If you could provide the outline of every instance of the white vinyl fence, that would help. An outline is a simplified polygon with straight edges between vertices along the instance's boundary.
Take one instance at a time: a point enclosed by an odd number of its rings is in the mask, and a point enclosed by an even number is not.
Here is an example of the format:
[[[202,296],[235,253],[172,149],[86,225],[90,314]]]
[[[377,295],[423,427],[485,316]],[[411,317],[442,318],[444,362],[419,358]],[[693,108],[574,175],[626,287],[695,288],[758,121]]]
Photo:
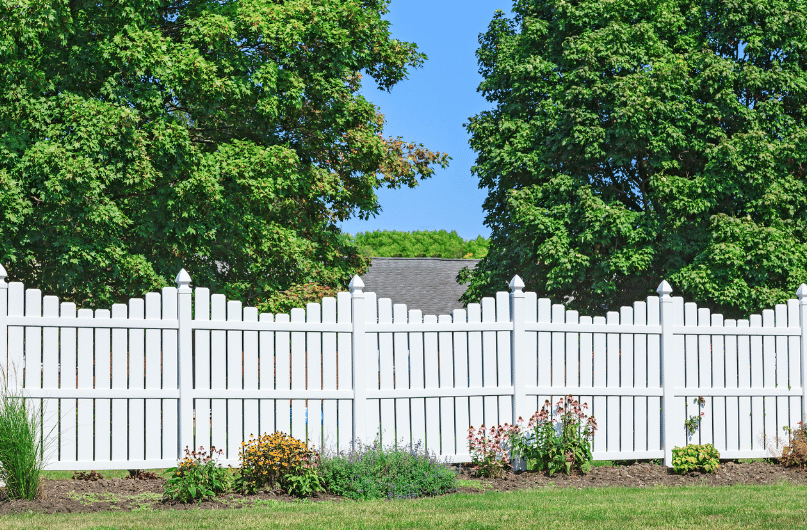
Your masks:
[[[353,442],[416,443],[452,462],[471,461],[467,444],[468,426],[490,426],[528,417],[545,402],[569,394],[588,404],[599,425],[593,444],[594,459],[662,458],[671,465],[671,448],[689,443],[714,443],[724,458],[764,457],[786,425],[795,427],[805,411],[804,358],[807,285],[800,286],[796,299],[743,320],[728,320],[675,296],[666,281],[660,284],[659,295],[599,318],[584,316],[523,290],[523,281],[516,275],[506,291],[438,318],[362,291],[362,280],[354,276],[350,291],[287,314],[264,314],[202,288],[190,289],[190,275],[181,270],[173,287],[103,310],[81,309],[18,283],[5,283],[6,271],[0,266],[0,368],[8,370],[10,390],[22,392],[44,408],[44,432],[54,432],[47,468],[68,470],[172,467],[186,446],[224,449],[223,463],[237,465],[240,444],[251,436],[280,430],[317,446],[349,451]],[[705,412],[697,433],[689,438],[684,421]]]

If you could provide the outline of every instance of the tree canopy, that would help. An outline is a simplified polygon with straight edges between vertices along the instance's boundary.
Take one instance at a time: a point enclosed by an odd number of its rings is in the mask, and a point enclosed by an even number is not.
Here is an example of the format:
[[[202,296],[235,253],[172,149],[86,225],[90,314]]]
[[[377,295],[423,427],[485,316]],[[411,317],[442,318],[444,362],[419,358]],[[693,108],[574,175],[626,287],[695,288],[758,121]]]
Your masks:
[[[480,235],[475,239],[464,240],[456,231],[448,232],[444,230],[434,231],[378,231],[359,233],[353,238],[364,256],[371,257],[422,257],[479,259],[487,255],[488,241]]]
[[[466,125],[478,158],[473,170],[488,193],[484,206],[492,234],[489,255],[462,279],[472,278],[465,302],[504,288],[513,274],[521,274],[528,288],[582,311],[600,313],[653,294],[660,281],[668,279],[676,294],[736,318],[793,297],[800,283],[807,282],[807,113],[807,3],[793,0],[635,0],[625,2],[544,0],[515,2],[511,21],[499,10],[481,38],[477,56],[484,80],[478,88],[495,108],[475,115]]]
[[[172,283],[183,266],[197,284],[256,305],[302,285],[339,286],[366,266],[366,261],[336,223],[356,215],[364,219],[378,212],[377,188],[411,186],[432,174],[434,164],[447,165],[449,157],[402,139],[383,136],[384,115],[358,93],[364,71],[381,90],[389,90],[427,59],[414,44],[390,38],[386,0],[188,1],[141,0],[122,2],[54,1],[3,2],[0,8],[0,252],[0,260],[12,278],[90,307],[104,306]]]

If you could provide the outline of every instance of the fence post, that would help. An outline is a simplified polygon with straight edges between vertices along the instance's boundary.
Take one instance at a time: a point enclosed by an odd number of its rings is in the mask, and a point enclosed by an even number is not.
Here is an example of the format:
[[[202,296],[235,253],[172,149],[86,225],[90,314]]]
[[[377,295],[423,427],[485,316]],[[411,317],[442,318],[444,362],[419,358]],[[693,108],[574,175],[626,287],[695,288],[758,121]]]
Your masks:
[[[800,376],[802,388],[801,403],[801,421],[807,421],[807,382],[805,375],[807,372],[805,368],[805,362],[807,359],[807,284],[802,283],[796,292],[799,302],[799,307],[800,311],[799,322],[801,334],[800,337],[800,368],[801,372]]]
[[[352,332],[351,336],[352,350],[353,398],[353,435],[351,446],[354,451],[359,450],[356,446],[357,439],[367,443],[367,429],[366,425],[367,405],[366,394],[367,390],[366,369],[366,343],[365,332],[366,326],[365,317],[365,298],[362,289],[365,285],[359,276],[355,275],[348,286],[351,294],[352,314]]]
[[[666,280],[661,282],[657,290],[660,296],[660,318],[661,324],[660,353],[661,380],[662,388],[661,412],[662,432],[662,446],[664,450],[664,466],[672,467],[673,430],[672,411],[674,407],[674,391],[673,386],[675,382],[673,376],[672,363],[678,362],[673,357],[674,353],[673,336],[671,328],[673,321],[672,306],[673,302],[671,297],[672,289]]]
[[[194,451],[193,428],[193,419],[194,406],[192,393],[193,387],[193,362],[192,323],[192,292],[189,286],[191,279],[183,267],[176,277],[178,304],[178,335],[177,360],[179,396],[178,403],[178,436],[177,459],[181,459],[183,447],[187,447]]]
[[[7,360],[7,354],[8,350],[7,345],[8,328],[7,324],[8,306],[8,285],[6,281],[7,273],[3,266],[0,264],[0,357],[0,377],[4,377],[2,384],[6,385],[6,389],[9,382],[9,368]]]
[[[510,292],[510,318],[513,328],[511,335],[511,382],[513,386],[512,417],[512,424],[517,425],[518,420],[527,415],[526,404],[526,381],[525,350],[526,342],[525,321],[525,295],[523,291],[525,284],[519,276],[515,275],[509,284]],[[522,470],[526,469],[526,462],[519,459],[513,462],[514,468]]]

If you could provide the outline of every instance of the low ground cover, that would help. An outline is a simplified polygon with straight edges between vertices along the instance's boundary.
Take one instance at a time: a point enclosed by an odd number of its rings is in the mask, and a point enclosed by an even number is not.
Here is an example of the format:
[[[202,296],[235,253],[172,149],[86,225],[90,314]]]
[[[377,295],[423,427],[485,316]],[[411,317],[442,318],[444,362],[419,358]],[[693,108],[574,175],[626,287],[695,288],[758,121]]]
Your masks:
[[[661,467],[650,464],[598,466],[585,476],[559,474],[550,478],[542,473],[505,474],[501,479],[464,478],[460,480],[488,485],[442,496],[399,501],[356,501],[331,499],[319,502],[285,499],[281,496],[247,504],[232,503],[226,507],[219,500],[185,504],[181,510],[158,502],[149,505],[147,500],[127,511],[105,510],[92,513],[46,513],[25,511],[2,515],[3,527],[12,529],[151,528],[205,529],[210,528],[280,528],[286,530],[348,528],[377,529],[400,528],[456,529],[531,528],[614,528],[622,530],[637,528],[704,528],[708,529],[761,528],[807,528],[803,515],[807,509],[807,484],[777,481],[783,467],[764,463],[724,465],[716,475],[688,476],[663,474],[681,482],[677,486],[653,486],[649,478],[644,479],[645,487],[616,487],[594,486],[608,476],[626,479],[628,474],[641,474],[641,467]],[[713,480],[733,467],[746,469],[734,477],[751,483],[709,487],[717,484]],[[506,482],[510,486],[517,482],[530,487],[502,492],[497,488]],[[532,477],[538,480],[520,482],[518,477]],[[577,479],[585,481],[568,483]]]
[[[670,491],[688,487],[713,488],[744,486],[770,487],[780,484],[786,487],[807,488],[807,472],[795,467],[787,468],[772,461],[760,459],[749,461],[723,461],[715,473],[696,472],[679,474],[655,462],[596,462],[589,473],[556,473],[551,476],[546,472],[517,472],[507,470],[497,477],[478,477],[470,464],[449,466],[456,479],[456,489],[438,497],[475,496],[492,493],[502,494],[530,490],[572,490],[579,491],[602,488],[620,491],[664,489]],[[157,473],[158,478],[149,480],[129,479],[126,471],[113,472],[101,471],[103,478],[95,481],[71,480],[67,472],[45,471],[41,497],[33,501],[7,500],[0,502],[0,515],[35,513],[84,513],[109,511],[124,512],[143,510],[161,512],[167,511],[239,509],[300,503],[309,504],[334,504],[363,502],[321,491],[303,501],[278,489],[268,490],[264,489],[251,494],[233,492],[191,503],[170,502],[162,501],[167,477],[158,470],[151,470]]]

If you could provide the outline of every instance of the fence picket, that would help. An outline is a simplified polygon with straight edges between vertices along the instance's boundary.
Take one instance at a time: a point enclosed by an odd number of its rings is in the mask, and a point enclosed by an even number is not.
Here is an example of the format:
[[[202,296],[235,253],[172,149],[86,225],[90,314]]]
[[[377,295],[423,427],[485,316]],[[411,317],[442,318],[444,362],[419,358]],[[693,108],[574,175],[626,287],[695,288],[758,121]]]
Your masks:
[[[383,390],[390,390],[395,388],[395,378],[400,367],[394,362],[393,333],[378,333],[378,349],[379,361],[378,370],[379,388]],[[390,446],[396,444],[398,439],[395,421],[396,416],[395,403],[394,399],[380,399],[379,403],[380,409],[380,432],[382,444]],[[387,324],[392,323],[392,304],[389,298],[378,299],[378,322]]]
[[[329,333],[322,333],[322,390],[337,390],[337,333]],[[338,450],[338,431],[337,400],[330,399],[322,401],[322,424],[323,436],[322,449]],[[335,323],[337,319],[337,299],[332,297],[327,297],[322,299],[322,323]]]
[[[275,391],[276,366],[275,361],[275,333],[270,331],[259,331],[259,389],[266,391]],[[276,399],[259,399],[259,425],[258,432],[254,433],[256,437],[276,432],[275,417]],[[260,313],[259,322],[265,323],[274,321],[274,315],[269,313]]]
[[[94,399],[95,413],[95,422],[93,426],[98,434],[93,437],[94,443],[94,460],[99,463],[108,462],[112,460],[111,446],[114,427],[111,420],[112,406],[112,399]],[[94,360],[95,368],[95,383],[94,388],[102,390],[111,390],[112,356],[112,328],[96,328],[95,333],[95,356]],[[107,309],[100,309],[95,311],[95,319],[102,323],[111,319],[111,311]],[[105,431],[106,426],[111,426],[109,432]]]
[[[425,339],[423,333],[414,332],[409,334],[410,360],[410,384],[412,389],[425,389]],[[411,417],[412,444],[422,448],[426,448],[426,403],[424,398],[413,398],[410,403]],[[408,321],[413,324],[423,324],[422,310],[408,310]]]
[[[245,331],[243,337],[243,389],[248,390],[257,390],[259,386],[259,339],[257,331]],[[259,408],[258,399],[248,398],[243,401],[243,441],[248,441],[251,435],[260,435]],[[245,307],[243,311],[243,322],[258,322],[259,316],[257,307]]]
[[[765,419],[764,398],[761,396],[752,396],[751,401],[752,448],[758,450],[764,450],[765,438]],[[765,377],[763,371],[765,363],[763,357],[763,337],[759,335],[753,335],[751,339],[751,387],[760,387],[764,386]],[[749,317],[750,327],[762,327],[762,317],[758,313]]]
[[[712,407],[713,443],[718,447],[726,447],[727,426],[726,421],[726,396],[719,396],[712,398]],[[722,389],[726,388],[725,379],[725,370],[724,335],[712,335],[712,375],[713,379],[712,386],[716,389]],[[711,316],[711,325],[720,328],[724,327],[723,315],[716,314]]]
[[[732,451],[740,451],[740,420],[739,397],[730,396],[725,398],[726,418],[726,449]],[[738,388],[738,336],[727,335],[725,338],[725,384],[727,389],[734,389]],[[737,328],[737,323],[736,319],[726,319],[723,326],[729,330]]]
[[[620,435],[621,449],[625,451],[636,451],[634,436],[635,429],[634,422],[634,396],[623,396],[620,400],[620,421],[621,431]],[[634,369],[635,365],[634,352],[634,336],[630,334],[624,334],[619,337],[621,342],[620,357],[620,372],[619,383],[621,388],[634,388]],[[627,325],[634,325],[633,307],[620,307],[620,324]]]
[[[77,417],[76,428],[77,450],[77,460],[83,462],[90,462],[94,460],[94,440],[93,434],[95,430],[93,415],[93,399],[77,399]],[[94,368],[93,335],[94,329],[85,327],[77,329],[77,352],[76,356],[77,370],[77,380],[76,389],[94,389],[93,372]],[[89,309],[79,309],[76,317],[84,319],[93,317],[93,311]]]
[[[496,331],[497,341],[497,382],[498,386],[504,386],[513,385],[511,363],[511,331]],[[513,404],[513,395],[511,391],[506,394],[500,395],[498,399],[498,423],[512,423],[515,418],[512,418]],[[497,292],[495,300],[496,306],[496,321],[501,323],[510,322],[510,294],[506,292]]]
[[[458,332],[454,334],[454,350],[455,388],[468,388],[470,379],[468,367],[468,333]],[[469,410],[469,397],[454,397],[454,419],[456,423],[456,454],[467,454],[467,426],[471,426]],[[466,309],[454,309],[453,314],[453,322],[460,323],[467,322]]]
[[[162,458],[161,430],[161,403],[159,399],[145,399],[145,460],[158,460]],[[157,329],[146,329],[145,334],[145,375],[144,388],[151,390],[160,390],[162,386],[161,381],[162,376],[161,369],[161,331]],[[162,311],[161,304],[161,294],[152,292],[145,295],[145,319],[150,320],[160,320]]]
[[[393,333],[393,340],[394,388],[406,390],[410,388],[409,378],[411,371],[407,333]],[[395,399],[394,403],[395,409],[395,435],[394,440],[396,445],[402,442],[404,446],[411,443],[410,406],[409,399]],[[406,304],[394,304],[393,309],[393,322],[397,324],[408,324]]]
[[[145,460],[145,399],[128,399],[129,415],[128,429],[129,451],[129,460]],[[143,390],[145,381],[145,334],[143,329],[129,329],[128,370],[128,388],[132,389]],[[129,311],[128,320],[143,320],[145,316],[145,303],[143,298],[129,299]]]
[[[593,333],[593,373],[594,387],[602,388],[606,386],[607,358],[607,338],[605,333]],[[605,396],[593,394],[592,399],[592,415],[598,420],[598,429],[594,434],[592,446],[592,451],[605,452],[607,449],[607,440],[606,431],[607,421],[606,404],[607,404]],[[602,325],[606,324],[606,317],[598,316],[593,318],[594,325]]]
[[[776,369],[775,388],[789,388],[787,363],[788,361],[788,338],[784,336],[777,336],[775,339],[775,363]],[[782,443],[787,437],[782,427],[790,426],[789,415],[789,404],[790,398],[786,396],[780,396],[775,398],[777,411],[776,420],[776,433],[772,442],[775,447],[776,454],[783,449],[784,444]],[[787,306],[784,304],[777,304],[774,309],[775,313],[775,323],[776,327],[787,327]]]
[[[227,332],[219,329],[211,331],[211,389],[221,391],[222,396],[226,395],[224,391],[227,387]],[[210,428],[211,446],[223,451],[227,454],[227,403],[224,398],[211,399]],[[227,318],[227,305],[226,296],[219,294],[213,294],[210,299],[211,309],[210,322],[224,322]]]
[[[661,436],[662,430],[661,417],[662,397],[648,396],[647,401],[647,451],[662,451]],[[647,334],[647,388],[660,389],[661,385],[660,346],[661,336]],[[647,326],[660,326],[660,310],[659,297],[647,297]]]
[[[801,367],[802,353],[800,347],[800,337],[796,336],[792,336],[788,338],[788,359],[787,363],[788,369],[788,388],[798,388],[802,387],[801,374],[802,365]],[[806,418],[803,417],[802,404],[801,396],[790,396],[789,403],[790,418],[789,425],[793,428],[801,421]],[[787,322],[789,327],[801,327],[799,305],[799,300],[795,299],[787,300]]]
[[[165,328],[162,332],[162,347],[161,356],[163,388],[169,390],[179,390],[179,356],[178,330]],[[179,313],[178,304],[178,287],[164,287],[161,292],[162,319],[166,321],[178,320]],[[162,443],[162,458],[170,462],[183,456],[179,451],[179,433],[178,429],[163,428]],[[163,398],[161,401],[163,426],[178,425],[179,415],[179,400],[175,398]],[[204,428],[209,429],[209,402],[206,410]]]
[[[302,391],[306,389],[306,369],[305,332],[291,332],[291,390]],[[307,425],[307,409],[305,400],[294,397],[291,401],[291,436],[305,442],[308,440]],[[305,310],[301,308],[293,308],[290,313],[291,323],[301,323],[305,321]]]
[[[454,430],[455,409],[453,397],[444,397],[439,400],[440,414],[440,450],[438,454],[443,455],[456,453],[456,438]],[[441,389],[454,388],[454,373],[452,333],[448,332],[438,332],[439,385]],[[451,315],[438,315],[438,323],[451,323]]]
[[[352,333],[337,333],[337,389],[352,390],[353,378],[352,351]],[[349,451],[357,434],[353,432],[353,415],[352,400],[338,400],[338,435],[337,446],[339,451]],[[352,320],[351,306],[352,302],[351,293],[347,292],[339,292],[337,296],[337,322],[341,324],[350,324]]]
[[[111,377],[112,390],[118,390],[117,394],[124,396],[127,388],[128,368],[128,333],[126,328],[112,328],[111,363],[112,372]],[[127,400],[117,397],[112,399],[111,404],[112,438],[111,442],[112,456],[112,461],[128,461],[128,413]],[[127,304],[113,304],[112,309],[112,320],[119,320],[123,321],[127,319]]]
[[[207,330],[195,330],[194,355],[194,390],[208,390],[212,388],[211,383],[211,333],[221,333]],[[213,445],[211,441],[211,400],[204,398],[194,398],[195,428],[194,447],[197,448],[201,446],[208,450]],[[194,292],[194,320],[205,322],[210,321],[210,289],[197,287]],[[164,294],[163,301],[167,303],[167,298]],[[176,382],[171,380],[172,389]],[[168,374],[166,369],[166,383]]]
[[[495,387],[499,385],[497,376],[496,351],[496,333],[491,331],[482,332],[483,382],[484,387]],[[496,396],[484,396],[483,399],[483,424],[488,427],[502,423],[499,419],[498,412],[498,402]],[[496,312],[495,299],[487,297],[481,300],[482,320],[483,323],[496,322]]]
[[[697,385],[700,387],[709,388],[713,386],[712,338],[710,335],[698,335],[698,348],[697,352],[698,372]],[[702,418],[697,432],[699,443],[704,444],[713,442],[713,423],[714,419],[713,404],[713,398],[710,396],[698,396],[704,398],[705,404],[699,405],[700,411],[705,414]],[[711,323],[711,314],[709,308],[698,308],[697,325],[708,327]]]

